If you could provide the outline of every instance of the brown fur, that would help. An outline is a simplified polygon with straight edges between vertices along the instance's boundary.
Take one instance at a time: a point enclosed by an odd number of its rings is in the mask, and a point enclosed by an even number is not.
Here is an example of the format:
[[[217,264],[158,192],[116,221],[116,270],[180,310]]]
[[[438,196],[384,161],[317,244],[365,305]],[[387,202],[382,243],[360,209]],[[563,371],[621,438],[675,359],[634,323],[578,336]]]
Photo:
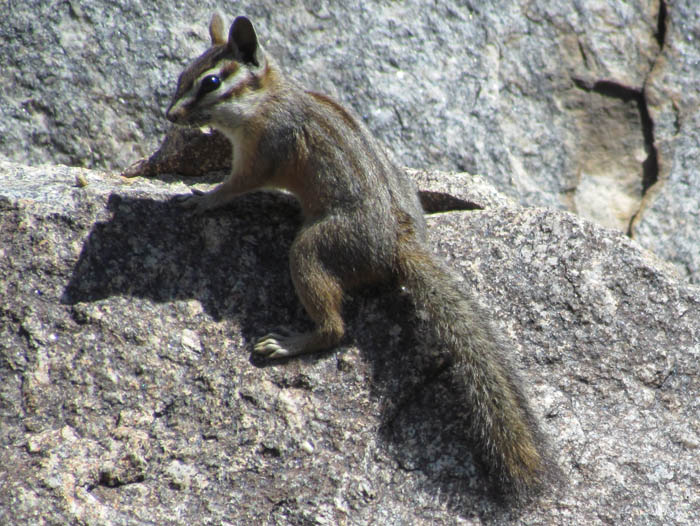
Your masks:
[[[195,107],[170,111],[168,116],[177,122],[200,121],[202,115],[211,115],[211,123],[230,138],[233,146],[233,169],[228,179],[208,194],[184,197],[183,205],[201,212],[223,205],[239,194],[263,187],[278,187],[294,193],[300,202],[306,220],[290,249],[290,268],[297,295],[317,327],[311,333],[291,336],[266,335],[255,346],[255,352],[275,358],[331,348],[343,338],[344,328],[341,309],[344,292],[359,285],[393,281],[405,286],[420,310],[428,314],[428,322],[438,341],[453,357],[456,371],[463,381],[475,439],[493,478],[519,495],[542,485],[547,465],[542,447],[543,441],[519,383],[506,358],[505,347],[485,312],[459,287],[456,279],[435,259],[425,242],[425,223],[414,184],[395,166],[362,122],[328,96],[305,91],[279,74],[273,62],[261,52],[251,24],[238,18],[231,27],[228,44],[211,48],[181,75],[180,85],[219,64],[223,75],[235,69],[247,68],[247,76],[204,112]],[[175,108],[182,91],[179,86],[171,108]],[[251,57],[247,63],[229,57]]]

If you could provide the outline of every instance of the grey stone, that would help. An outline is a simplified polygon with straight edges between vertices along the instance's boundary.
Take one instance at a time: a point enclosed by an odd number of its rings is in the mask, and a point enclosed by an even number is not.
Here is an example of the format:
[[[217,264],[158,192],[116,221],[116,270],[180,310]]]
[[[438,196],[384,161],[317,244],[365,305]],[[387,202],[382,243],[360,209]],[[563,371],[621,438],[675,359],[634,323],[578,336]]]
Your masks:
[[[305,1],[226,4],[227,19],[244,12],[252,17],[265,44],[286,71],[310,88],[330,94],[354,109],[404,166],[486,174],[502,192],[524,204],[568,209],[603,225],[630,233],[697,280],[696,220],[687,228],[661,228],[664,218],[672,225],[681,224],[698,199],[693,173],[672,167],[695,161],[692,123],[700,75],[696,0],[533,2],[502,0],[494,2],[327,2]],[[213,10],[225,7],[212,0],[169,2],[51,2],[9,0],[9,15],[0,18],[0,50],[4,72],[0,80],[0,155],[21,163],[57,163],[121,171],[156,152],[167,129],[163,116],[180,70],[207,46],[207,22]],[[200,152],[201,165],[178,165],[193,174],[210,162],[217,168],[228,159],[213,157],[205,141],[190,149]],[[151,173],[174,170],[158,152],[152,163],[138,166]],[[653,216],[642,226],[646,212]]]
[[[601,524],[694,525],[700,521],[699,436],[700,291],[666,270],[657,258],[623,235],[565,212],[517,206],[477,179],[464,175],[414,173],[430,203],[437,203],[429,221],[434,252],[458,272],[504,333],[567,484],[515,509],[492,500],[461,431],[466,414],[445,370],[434,361],[439,350],[424,348],[407,300],[390,289],[357,293],[345,304],[350,338],[333,351],[272,364],[251,357],[250,341],[277,325],[302,328],[309,323],[295,296],[286,266],[286,252],[299,223],[299,209],[287,195],[252,193],[205,217],[190,217],[168,200],[188,187],[179,181],[119,177],[108,173],[65,167],[30,167],[0,161],[0,465],[0,523],[20,526],[39,523],[120,525],[143,524]],[[461,191],[451,201],[445,197],[451,187]]]
[[[669,9],[669,23],[663,51],[650,76],[646,89],[650,103],[649,108],[653,120],[660,167],[659,180],[651,189],[633,226],[633,235],[642,244],[676,265],[680,272],[694,283],[700,283],[700,96],[698,89],[700,83],[700,13],[695,2],[678,2]]]
[[[654,37],[657,3],[608,4],[603,2],[539,6],[506,0],[478,7],[450,2],[367,5],[361,2],[265,4],[236,7],[252,16],[267,47],[279,59],[284,69],[310,87],[330,94],[353,107],[405,165],[486,173],[520,200],[558,205],[574,183],[589,140],[581,140],[581,127],[590,136],[605,125],[600,120],[584,123],[589,94],[575,86],[572,76],[615,80],[626,86],[641,88],[659,50]],[[12,15],[2,20],[4,52],[10,61],[2,92],[3,113],[8,114],[1,135],[4,154],[18,161],[51,162],[122,169],[130,162],[152,154],[165,127],[162,116],[180,69],[207,45],[206,24],[217,2],[181,2],[177,9],[165,4],[131,2],[122,8],[106,2],[92,2],[84,7],[68,1],[58,9],[32,0],[13,6]],[[623,134],[640,138],[639,119],[632,110]],[[630,139],[630,149],[639,148],[639,140]],[[613,111],[608,120],[619,120]]]

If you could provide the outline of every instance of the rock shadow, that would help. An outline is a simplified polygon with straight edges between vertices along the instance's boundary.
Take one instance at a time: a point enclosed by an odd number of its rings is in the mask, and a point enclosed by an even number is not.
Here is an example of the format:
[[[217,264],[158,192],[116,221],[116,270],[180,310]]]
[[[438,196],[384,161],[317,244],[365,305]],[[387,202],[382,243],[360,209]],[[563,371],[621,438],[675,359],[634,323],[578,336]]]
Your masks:
[[[94,224],[61,298],[64,304],[99,301],[115,295],[143,298],[159,303],[196,299],[214,320],[234,320],[249,342],[280,324],[302,330],[311,326],[294,292],[288,270],[287,253],[301,222],[300,208],[291,197],[262,192],[239,197],[232,206],[200,216],[189,215],[172,202],[112,195],[108,202],[110,220]],[[371,393],[381,408],[380,441],[402,470],[423,472],[423,490],[441,500],[446,498],[458,514],[469,516],[498,513],[483,498],[493,496],[488,479],[473,455],[474,445],[466,431],[469,427],[469,410],[464,404],[463,383],[453,377],[448,359],[431,345],[415,314],[410,299],[389,285],[376,290],[356,292],[347,302],[345,313],[349,337],[355,341],[371,371]],[[281,366],[285,363],[251,359],[255,366]],[[378,312],[374,322],[366,319],[367,310]],[[397,333],[387,327],[401,327]]]
[[[300,211],[293,199],[285,195],[260,192],[240,197],[232,206],[200,216],[191,215],[173,202],[111,195],[108,202],[111,219],[93,225],[61,298],[62,304],[73,305],[80,302],[94,302],[113,296],[127,296],[147,299],[159,303],[197,299],[206,313],[216,320],[234,320],[240,324],[246,338],[253,338],[275,326],[297,317],[300,308],[288,273],[287,254],[295,233],[300,224]]]
[[[483,520],[496,520],[516,510],[518,502],[494,482],[478,454],[479,448],[470,431],[471,415],[464,381],[453,368],[447,352],[436,344],[422,320],[417,316],[411,300],[406,294],[386,288],[379,292],[364,291],[349,305],[347,316],[349,330],[372,370],[371,391],[381,409],[380,439],[402,471],[421,471],[421,489],[447,503],[453,511],[465,518],[478,516]],[[356,312],[359,305],[370,305],[368,309],[382,313],[375,322],[370,323]],[[400,331],[390,329],[400,327]]]

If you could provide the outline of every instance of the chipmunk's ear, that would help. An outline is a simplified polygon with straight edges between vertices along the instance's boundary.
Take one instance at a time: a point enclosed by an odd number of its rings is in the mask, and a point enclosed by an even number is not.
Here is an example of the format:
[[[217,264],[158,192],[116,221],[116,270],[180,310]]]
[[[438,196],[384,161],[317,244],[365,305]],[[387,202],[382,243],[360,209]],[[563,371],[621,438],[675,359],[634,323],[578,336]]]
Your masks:
[[[217,46],[226,44],[227,42],[224,31],[224,25],[222,17],[217,11],[212,16],[209,26],[209,31],[211,39],[211,46]]]
[[[238,59],[245,63],[252,64],[259,67],[262,61],[260,48],[255,30],[251,22],[247,17],[239,16],[234,21],[230,29],[228,43],[229,48],[233,51]]]

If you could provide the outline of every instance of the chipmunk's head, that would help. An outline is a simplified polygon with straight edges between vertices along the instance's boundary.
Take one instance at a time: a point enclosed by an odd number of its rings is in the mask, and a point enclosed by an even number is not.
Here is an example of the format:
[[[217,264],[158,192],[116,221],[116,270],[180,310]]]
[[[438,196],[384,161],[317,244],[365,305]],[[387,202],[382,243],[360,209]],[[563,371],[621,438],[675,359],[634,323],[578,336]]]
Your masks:
[[[263,52],[252,24],[248,18],[241,16],[237,17],[232,24],[227,38],[224,33],[224,25],[221,17],[218,13],[213,15],[209,28],[211,40],[211,47],[182,72],[179,78],[177,88],[166,114],[167,118],[174,123],[191,126],[211,125],[224,131],[237,126],[253,114],[271,80],[272,74],[269,61]]]

